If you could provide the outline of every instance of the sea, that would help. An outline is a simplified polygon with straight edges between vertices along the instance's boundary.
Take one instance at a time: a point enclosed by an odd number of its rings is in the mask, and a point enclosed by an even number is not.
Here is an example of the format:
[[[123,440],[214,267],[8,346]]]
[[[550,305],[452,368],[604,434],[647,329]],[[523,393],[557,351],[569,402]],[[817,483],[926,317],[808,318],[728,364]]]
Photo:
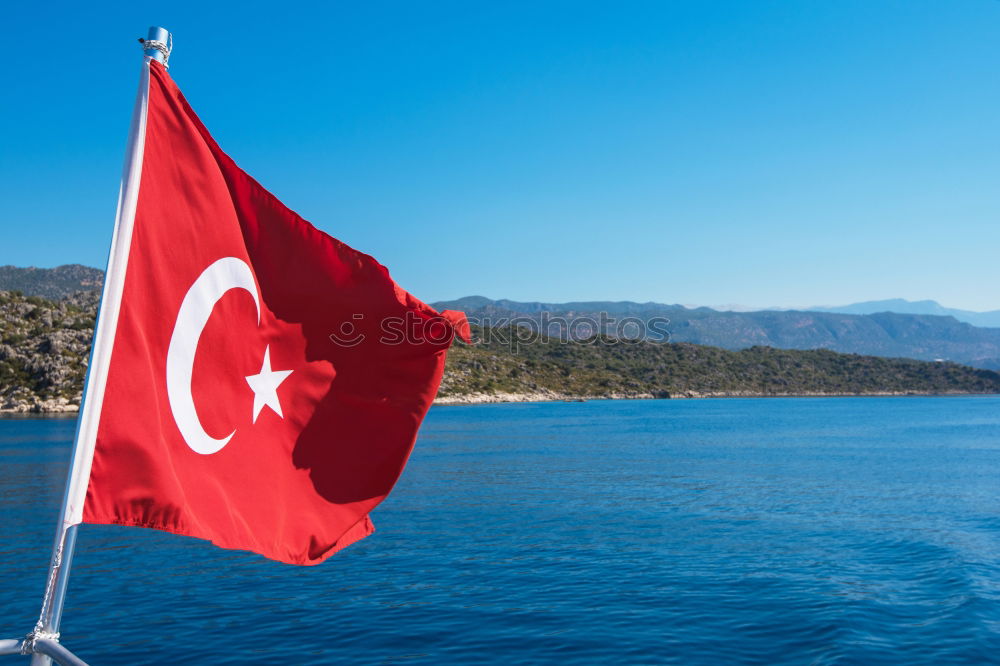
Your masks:
[[[1000,396],[604,401],[437,407],[430,411],[407,469],[393,493],[373,514],[377,532],[316,567],[294,567],[190,538],[136,528],[82,525],[63,620],[62,642],[91,664],[968,664],[1000,663]],[[0,639],[24,636],[37,617],[74,428],[73,419],[0,418]],[[23,663],[8,655],[0,663]]]

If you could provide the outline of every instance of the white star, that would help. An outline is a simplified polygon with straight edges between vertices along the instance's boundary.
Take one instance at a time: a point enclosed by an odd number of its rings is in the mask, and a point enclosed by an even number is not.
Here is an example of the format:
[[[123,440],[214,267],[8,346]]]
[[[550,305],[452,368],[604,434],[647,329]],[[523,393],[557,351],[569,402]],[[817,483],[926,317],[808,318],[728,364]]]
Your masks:
[[[268,345],[265,350],[261,371],[258,375],[246,376],[246,381],[254,392],[253,423],[255,423],[265,404],[283,418],[281,406],[277,393],[277,388],[292,372],[291,370],[283,371],[272,371]]]

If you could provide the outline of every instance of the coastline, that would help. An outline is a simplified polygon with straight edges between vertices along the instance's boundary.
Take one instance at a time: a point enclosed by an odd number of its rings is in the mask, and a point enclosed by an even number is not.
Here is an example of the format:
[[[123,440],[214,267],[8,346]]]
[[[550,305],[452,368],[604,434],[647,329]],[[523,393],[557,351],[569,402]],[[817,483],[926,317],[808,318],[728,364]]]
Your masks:
[[[9,414],[14,415],[37,414],[53,415],[66,414],[75,414],[79,412],[79,400],[75,403],[66,398],[55,398],[40,401],[29,404],[25,402],[14,403],[12,400],[0,407],[0,415]],[[8,405],[15,405],[12,407]]]
[[[705,399],[738,398],[835,397],[911,397],[990,395],[1000,394],[962,391],[882,391],[860,392],[785,392],[781,393],[744,391],[687,391],[674,394],[659,394],[645,393],[625,394],[615,393],[596,395],[576,395],[545,391],[528,393],[478,393],[439,397],[432,402],[436,406],[453,406],[531,402],[581,402],[595,400]]]
[[[825,392],[795,392],[773,393],[746,391],[719,392],[707,391],[687,391],[674,394],[632,393],[627,394],[617,393],[594,395],[581,395],[567,394],[550,391],[540,391],[527,393],[477,393],[438,397],[433,402],[433,406],[465,406],[491,404],[506,404],[536,402],[582,402],[600,400],[641,400],[662,399],[666,400],[687,399],[822,397],[910,397],[996,395],[1000,393],[990,393],[959,391],[936,392],[922,391]],[[78,414],[79,406],[61,398],[34,405],[20,405],[12,408],[0,406],[0,415],[30,415],[49,416]]]

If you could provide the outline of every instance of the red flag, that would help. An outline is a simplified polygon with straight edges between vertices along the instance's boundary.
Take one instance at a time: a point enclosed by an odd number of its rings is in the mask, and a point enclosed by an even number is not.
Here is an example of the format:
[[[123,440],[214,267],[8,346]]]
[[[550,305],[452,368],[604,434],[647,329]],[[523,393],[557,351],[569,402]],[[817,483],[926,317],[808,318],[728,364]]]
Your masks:
[[[160,64],[151,61],[139,190],[113,339],[82,518],[84,522],[142,526],[207,539],[223,547],[245,549],[293,564],[315,564],[374,530],[367,514],[387,496],[405,465],[420,424],[438,389],[449,344],[456,331],[467,340],[468,326],[461,313],[438,313],[397,286],[380,263],[323,233],[280,203],[221,151]]]

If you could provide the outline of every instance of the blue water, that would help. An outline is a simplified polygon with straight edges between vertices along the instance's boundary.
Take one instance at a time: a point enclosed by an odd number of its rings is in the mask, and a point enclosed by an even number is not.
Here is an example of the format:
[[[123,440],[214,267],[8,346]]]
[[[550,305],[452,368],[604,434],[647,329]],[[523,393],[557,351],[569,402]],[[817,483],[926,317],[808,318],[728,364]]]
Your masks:
[[[317,567],[300,568],[150,530],[83,525],[64,620],[63,642],[94,664],[210,663],[495,664],[591,663],[944,664],[1000,662],[1000,397],[868,398],[592,402],[433,408],[400,485],[375,514],[376,534]],[[74,423],[70,420],[0,419],[0,638],[24,635],[36,618]]]

